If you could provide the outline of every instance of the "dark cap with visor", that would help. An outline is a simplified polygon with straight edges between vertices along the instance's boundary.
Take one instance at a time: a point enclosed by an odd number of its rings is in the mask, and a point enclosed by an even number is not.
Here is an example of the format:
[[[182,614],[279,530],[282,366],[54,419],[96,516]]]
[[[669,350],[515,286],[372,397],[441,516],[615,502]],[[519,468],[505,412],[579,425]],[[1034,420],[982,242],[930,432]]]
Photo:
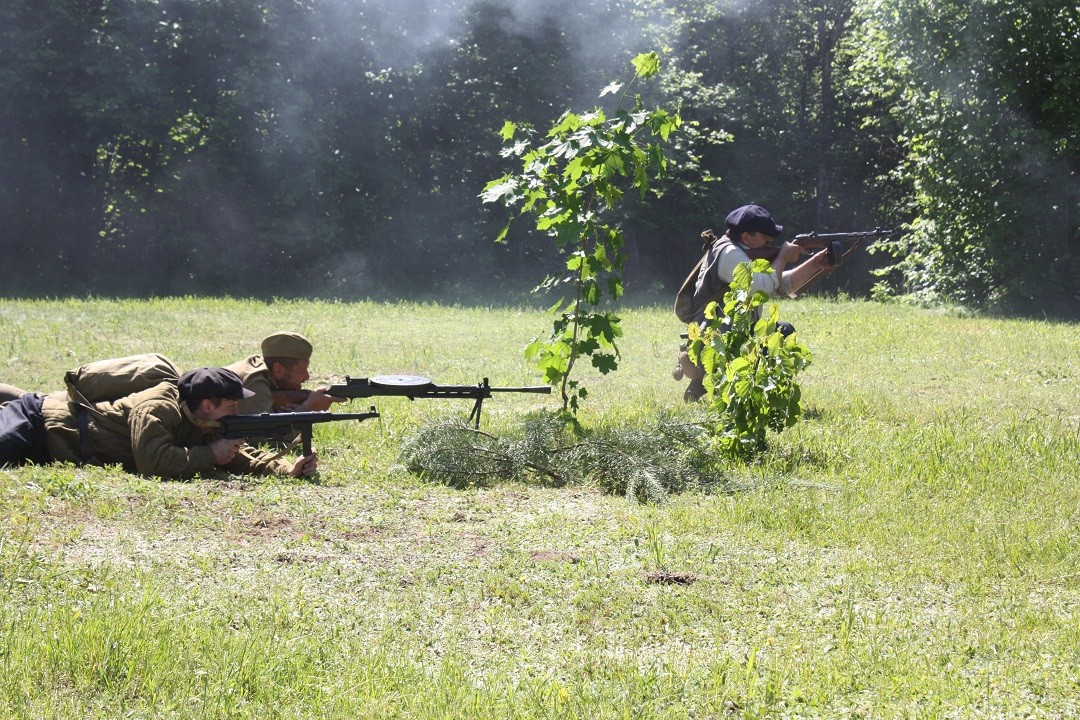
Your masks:
[[[219,398],[233,400],[238,400],[253,397],[255,393],[243,387],[241,380],[237,375],[228,369],[217,367],[205,367],[184,373],[177,382],[181,399],[192,406],[205,399]]]
[[[741,232],[758,232],[771,237],[777,237],[782,233],[783,227],[775,222],[768,211],[758,205],[745,205],[729,213],[725,221],[728,229],[734,233],[736,237]]]

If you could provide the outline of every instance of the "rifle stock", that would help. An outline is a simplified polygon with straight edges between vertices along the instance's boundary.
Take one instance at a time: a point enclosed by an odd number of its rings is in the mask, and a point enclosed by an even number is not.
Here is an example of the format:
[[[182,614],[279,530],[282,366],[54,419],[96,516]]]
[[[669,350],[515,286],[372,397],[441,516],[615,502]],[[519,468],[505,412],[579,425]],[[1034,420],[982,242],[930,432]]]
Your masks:
[[[346,376],[345,381],[331,385],[326,391],[327,395],[349,399],[383,396],[407,397],[411,400],[420,399],[472,399],[474,404],[468,419],[478,428],[483,401],[496,393],[523,393],[550,394],[552,389],[549,385],[535,386],[507,387],[491,386],[487,377],[475,385],[438,385],[425,378],[414,376],[387,376],[368,378],[353,378]],[[274,391],[274,407],[289,404],[300,404],[306,399],[310,391],[304,390],[290,391]]]
[[[300,389],[301,390],[278,390],[272,391],[273,399],[273,411],[276,413],[282,412],[282,408],[289,406],[294,406],[302,404],[309,396],[312,391]]]
[[[336,421],[355,420],[361,421],[380,417],[373,405],[367,413],[331,413],[327,411],[271,413],[226,416],[220,419],[221,431],[219,435],[223,438],[234,438],[276,440],[290,442],[299,434],[302,440],[304,456],[310,455],[312,451],[311,444],[314,424]]]

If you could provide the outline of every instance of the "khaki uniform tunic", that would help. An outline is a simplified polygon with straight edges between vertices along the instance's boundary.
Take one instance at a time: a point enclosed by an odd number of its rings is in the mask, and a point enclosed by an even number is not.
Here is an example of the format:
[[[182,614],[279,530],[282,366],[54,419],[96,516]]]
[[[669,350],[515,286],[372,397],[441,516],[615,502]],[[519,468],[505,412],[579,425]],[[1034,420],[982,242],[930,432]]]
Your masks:
[[[236,374],[245,388],[255,393],[254,397],[244,399],[239,402],[237,414],[257,414],[273,412],[273,392],[280,389],[270,376],[269,371],[261,355],[253,355],[246,359],[225,367]]]
[[[147,390],[110,402],[97,403],[94,407],[106,420],[88,413],[88,435],[95,458],[106,464],[121,464],[128,472],[168,478],[187,478],[219,468],[235,474],[288,474],[292,465],[268,453],[246,446],[229,464],[216,466],[210,445],[213,436],[204,434],[182,412],[177,388],[174,383],[165,382]],[[70,402],[65,392],[58,392],[45,397],[43,407],[47,448],[54,461],[80,463],[86,460],[82,457],[76,419],[77,404]]]

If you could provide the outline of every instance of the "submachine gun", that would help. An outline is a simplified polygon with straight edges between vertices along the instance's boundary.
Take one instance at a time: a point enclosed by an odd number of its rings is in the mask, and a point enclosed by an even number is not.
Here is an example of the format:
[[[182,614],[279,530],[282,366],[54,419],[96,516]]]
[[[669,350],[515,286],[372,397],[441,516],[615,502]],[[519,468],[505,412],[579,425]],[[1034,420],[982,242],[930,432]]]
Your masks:
[[[426,377],[410,375],[382,375],[369,378],[352,378],[347,376],[344,382],[331,385],[325,393],[330,396],[350,399],[383,396],[407,397],[411,400],[420,399],[472,399],[474,404],[468,418],[478,429],[483,401],[496,393],[522,393],[551,394],[551,386],[498,387],[490,385],[488,378],[475,385],[437,385]],[[302,403],[310,391],[305,390],[293,391],[274,391],[275,404],[294,403]]]
[[[221,431],[218,435],[223,438],[242,438],[250,440],[272,440],[290,443],[299,435],[302,443],[304,457],[312,453],[312,442],[313,426],[318,423],[349,420],[361,421],[380,417],[373,405],[367,413],[333,413],[324,411],[267,413],[224,416],[220,420]]]

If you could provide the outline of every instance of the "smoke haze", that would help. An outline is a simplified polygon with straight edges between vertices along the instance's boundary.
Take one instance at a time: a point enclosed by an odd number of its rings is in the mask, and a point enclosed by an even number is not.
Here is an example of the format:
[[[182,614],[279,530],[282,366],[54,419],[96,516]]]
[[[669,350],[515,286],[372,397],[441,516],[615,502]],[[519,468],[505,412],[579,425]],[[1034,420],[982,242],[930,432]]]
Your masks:
[[[0,5],[0,249],[11,264],[8,293],[224,294],[260,296],[427,297],[469,295],[475,287],[522,294],[563,261],[551,240],[516,222],[505,247],[493,244],[510,211],[479,202],[484,183],[520,168],[503,156],[498,130],[507,120],[545,130],[564,112],[616,102],[597,93],[610,82],[629,80],[634,55],[659,50],[666,74],[639,86],[647,105],[682,108],[684,126],[669,148],[675,173],[654,196],[625,199],[621,219],[629,247],[628,286],[669,292],[696,259],[700,229],[716,225],[732,206],[764,203],[790,227],[845,230],[854,224],[893,226],[924,212],[936,228],[959,224],[945,203],[916,192],[918,168],[932,168],[938,189],[965,188],[955,198],[992,233],[1008,222],[1045,228],[1062,256],[1076,256],[1078,203],[1073,78],[1057,72],[1071,63],[1076,51],[1052,38],[1069,32],[1072,5],[1036,17],[1020,0],[1002,0],[1001,9],[984,8],[986,32],[945,20],[929,35],[920,13],[960,13],[951,6],[895,0],[809,4],[780,0],[257,0],[100,0],[10,0]],[[823,52],[822,32],[840,26],[853,7],[911,30],[864,37],[859,63],[875,71],[837,91],[854,57]],[[1022,73],[1024,106],[983,104],[977,117],[962,98],[1010,98],[987,68]],[[917,87],[910,69],[874,65],[904,40],[911,59],[940,82]],[[901,139],[925,135],[954,153],[908,163]],[[998,43],[1016,57],[998,61],[982,38],[1000,27],[1015,35],[1030,26],[1027,36]],[[945,123],[926,109],[935,91],[962,97]],[[835,274],[863,284],[844,288],[863,293],[874,280],[864,272]],[[826,108],[822,62],[837,71]],[[1076,279],[1068,263],[1057,263],[1063,277]],[[996,264],[1021,273],[1007,256]],[[956,247],[970,244],[961,227]],[[980,278],[996,272],[989,259]]]

